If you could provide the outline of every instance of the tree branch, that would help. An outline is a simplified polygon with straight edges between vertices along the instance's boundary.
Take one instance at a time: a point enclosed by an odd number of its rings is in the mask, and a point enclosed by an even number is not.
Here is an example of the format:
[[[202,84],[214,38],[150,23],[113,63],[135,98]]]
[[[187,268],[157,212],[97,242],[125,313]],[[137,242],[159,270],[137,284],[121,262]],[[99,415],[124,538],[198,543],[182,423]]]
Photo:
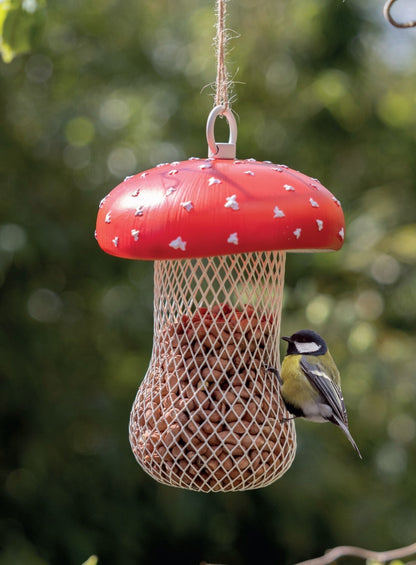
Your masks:
[[[377,552],[353,546],[341,546],[328,550],[323,556],[313,559],[297,563],[296,565],[328,565],[334,562],[339,558],[347,556],[357,557],[365,559],[371,559],[383,563],[392,560],[410,556],[416,553],[416,543],[411,544],[411,545],[393,550],[382,552]]]

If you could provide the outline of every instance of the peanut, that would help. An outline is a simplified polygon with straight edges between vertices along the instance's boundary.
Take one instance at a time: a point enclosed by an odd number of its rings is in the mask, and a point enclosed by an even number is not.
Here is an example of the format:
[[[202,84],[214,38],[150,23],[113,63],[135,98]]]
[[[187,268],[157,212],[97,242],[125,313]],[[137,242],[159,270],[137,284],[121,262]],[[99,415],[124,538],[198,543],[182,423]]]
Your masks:
[[[204,307],[199,307],[193,316],[183,315],[177,322],[166,325],[166,331],[158,339],[162,361],[150,369],[148,380],[152,384],[137,396],[131,419],[130,438],[135,457],[144,463],[151,474],[163,482],[204,491],[230,490],[260,486],[266,478],[275,476],[277,466],[283,465],[293,449],[294,441],[289,432],[289,428],[280,424],[282,415],[277,381],[265,369],[266,352],[273,329],[273,318],[259,313],[249,305],[240,310],[225,304],[218,304],[209,310]]]

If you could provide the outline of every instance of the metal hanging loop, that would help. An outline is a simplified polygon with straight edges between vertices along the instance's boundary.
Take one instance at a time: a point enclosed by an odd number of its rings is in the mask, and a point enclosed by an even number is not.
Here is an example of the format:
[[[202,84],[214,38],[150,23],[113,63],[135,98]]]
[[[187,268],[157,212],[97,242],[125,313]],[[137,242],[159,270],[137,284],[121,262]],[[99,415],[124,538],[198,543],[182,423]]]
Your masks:
[[[395,0],[387,0],[384,6],[383,13],[385,18],[389,23],[398,28],[409,28],[416,27],[416,20],[407,22],[398,22],[392,17],[391,13],[391,9],[392,5],[397,1]]]
[[[237,124],[233,114],[229,107],[225,108],[223,105],[218,105],[213,108],[208,117],[206,128],[206,135],[209,149],[208,158],[225,159],[236,159]],[[227,120],[229,128],[229,139],[228,143],[219,143],[215,141],[214,127],[216,118],[220,115],[223,115]]]

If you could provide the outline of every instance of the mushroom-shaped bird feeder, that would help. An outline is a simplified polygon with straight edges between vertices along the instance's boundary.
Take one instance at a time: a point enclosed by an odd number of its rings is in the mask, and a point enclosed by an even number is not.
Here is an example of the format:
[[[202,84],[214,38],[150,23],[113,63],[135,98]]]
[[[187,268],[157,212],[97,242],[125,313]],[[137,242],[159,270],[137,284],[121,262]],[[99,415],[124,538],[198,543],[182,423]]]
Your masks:
[[[237,130],[232,111],[219,106],[212,110],[207,123],[208,157],[164,164],[127,178],[101,201],[97,221],[96,237],[101,248],[108,253],[125,258],[154,260],[154,342],[149,368],[138,390],[130,418],[130,442],[137,461],[155,480],[168,485],[206,492],[247,490],[266,486],[282,476],[294,459],[296,448],[295,428],[281,400],[278,380],[266,366],[279,367],[279,337],[286,251],[335,251],[343,245],[344,219],[339,201],[317,180],[282,165],[234,157]],[[224,114],[231,129],[229,143],[215,143],[214,120]]]

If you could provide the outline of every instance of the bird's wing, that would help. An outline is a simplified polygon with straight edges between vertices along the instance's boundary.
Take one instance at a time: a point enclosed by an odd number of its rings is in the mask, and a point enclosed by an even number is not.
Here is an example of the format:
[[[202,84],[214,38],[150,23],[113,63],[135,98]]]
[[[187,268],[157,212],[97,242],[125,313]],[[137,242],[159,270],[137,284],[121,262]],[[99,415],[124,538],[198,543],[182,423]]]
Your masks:
[[[336,423],[341,422],[348,428],[348,418],[340,386],[334,381],[339,381],[339,375],[334,363],[333,369],[334,374],[328,374],[328,368],[323,365],[317,357],[312,357],[313,361],[302,355],[300,363],[302,369],[305,375],[313,387],[320,393],[327,404],[331,407]]]

